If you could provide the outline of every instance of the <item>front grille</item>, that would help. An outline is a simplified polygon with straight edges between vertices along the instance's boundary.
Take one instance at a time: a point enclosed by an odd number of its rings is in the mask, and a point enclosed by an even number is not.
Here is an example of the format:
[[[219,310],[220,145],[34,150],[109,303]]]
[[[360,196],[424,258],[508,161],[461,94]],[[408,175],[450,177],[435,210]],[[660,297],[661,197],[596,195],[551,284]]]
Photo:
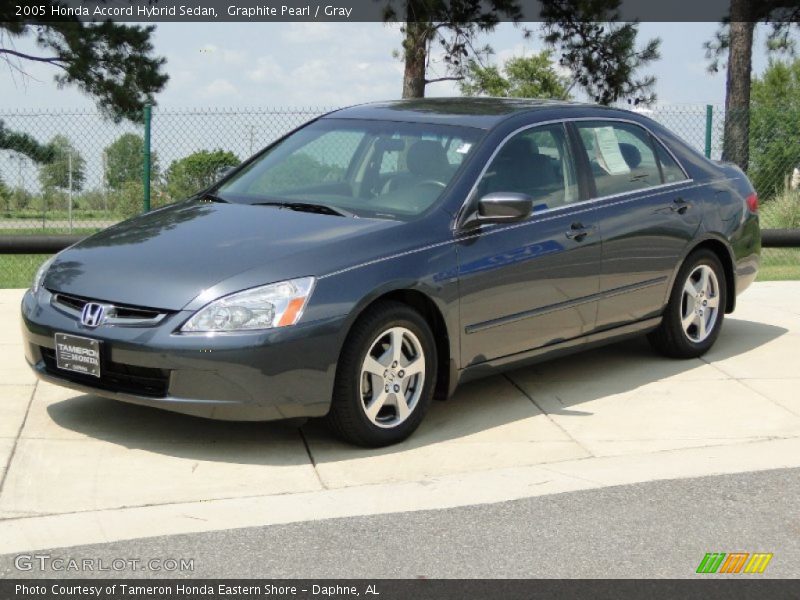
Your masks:
[[[57,368],[54,348],[40,347],[41,352],[47,374],[92,387],[117,392],[150,397],[163,397],[167,395],[169,371],[161,369],[136,366],[113,362],[101,356],[101,378]]]
[[[96,302],[102,304],[106,307],[106,324],[120,326],[151,326],[157,324],[171,312],[145,307],[138,307],[127,305],[111,304],[78,296],[55,292],[52,298],[53,306],[75,318],[79,319],[84,306],[90,302]]]
[[[74,309],[78,311],[82,311],[83,307],[88,301],[75,297],[64,294],[57,293],[54,297],[54,302]]]

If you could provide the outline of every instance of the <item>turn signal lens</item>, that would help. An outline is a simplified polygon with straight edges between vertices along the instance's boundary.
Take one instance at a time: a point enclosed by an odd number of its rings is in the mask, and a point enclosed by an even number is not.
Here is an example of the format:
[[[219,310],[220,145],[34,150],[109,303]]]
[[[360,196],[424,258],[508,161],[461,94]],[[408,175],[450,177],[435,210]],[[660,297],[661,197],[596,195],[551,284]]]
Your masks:
[[[757,213],[759,204],[757,194],[754,192],[747,197],[746,202],[748,209],[751,213]]]

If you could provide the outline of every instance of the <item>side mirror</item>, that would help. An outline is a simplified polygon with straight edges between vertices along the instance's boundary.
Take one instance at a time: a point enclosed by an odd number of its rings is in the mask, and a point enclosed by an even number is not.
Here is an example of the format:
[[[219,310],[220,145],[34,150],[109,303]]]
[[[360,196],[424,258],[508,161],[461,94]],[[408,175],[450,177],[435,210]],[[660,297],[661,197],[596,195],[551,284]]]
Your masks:
[[[478,202],[477,211],[470,217],[465,224],[476,225],[486,223],[498,223],[522,221],[531,215],[533,207],[533,199],[526,194],[507,192],[495,192],[483,196]]]

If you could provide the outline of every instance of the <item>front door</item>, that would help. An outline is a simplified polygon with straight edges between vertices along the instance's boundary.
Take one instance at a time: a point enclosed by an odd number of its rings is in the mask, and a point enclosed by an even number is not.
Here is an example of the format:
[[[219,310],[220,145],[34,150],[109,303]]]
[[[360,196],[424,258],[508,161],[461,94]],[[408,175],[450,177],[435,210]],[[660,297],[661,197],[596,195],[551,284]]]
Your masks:
[[[462,367],[544,346],[583,335],[595,327],[601,261],[600,232],[588,207],[582,205],[571,145],[564,124],[531,127],[519,133],[504,144],[484,173],[473,194],[472,202],[490,192],[511,192],[529,194],[534,200],[534,212],[526,221],[512,224],[483,225],[480,229],[460,232],[457,244],[460,293]]]

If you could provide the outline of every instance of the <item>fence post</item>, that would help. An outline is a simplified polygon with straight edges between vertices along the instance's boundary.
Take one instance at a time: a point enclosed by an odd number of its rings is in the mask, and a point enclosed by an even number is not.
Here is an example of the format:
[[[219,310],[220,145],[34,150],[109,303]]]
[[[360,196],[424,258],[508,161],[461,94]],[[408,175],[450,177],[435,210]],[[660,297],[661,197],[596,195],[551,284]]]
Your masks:
[[[705,156],[710,159],[711,154],[712,136],[713,110],[713,106],[709,104],[706,107],[706,117],[705,140]]]
[[[151,190],[150,186],[151,178],[151,126],[152,106],[146,103],[143,109],[144,125],[143,148],[143,171],[142,175],[143,189],[143,212],[149,212],[151,203]]]

